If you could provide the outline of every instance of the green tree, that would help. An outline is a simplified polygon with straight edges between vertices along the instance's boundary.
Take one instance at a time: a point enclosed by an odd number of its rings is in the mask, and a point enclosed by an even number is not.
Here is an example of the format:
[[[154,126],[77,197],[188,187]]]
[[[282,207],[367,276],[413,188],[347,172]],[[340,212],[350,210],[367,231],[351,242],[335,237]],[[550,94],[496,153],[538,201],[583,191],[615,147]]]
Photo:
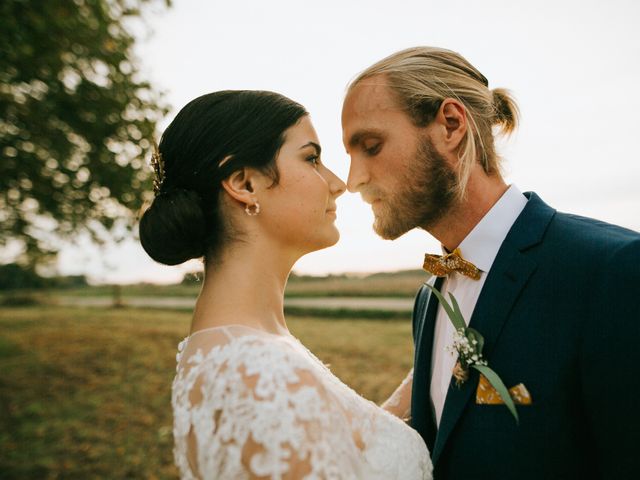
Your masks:
[[[142,14],[150,8],[154,0],[1,0],[0,12],[0,248],[9,244],[19,245],[23,251],[14,260],[23,265],[38,265],[54,258],[62,242],[72,240],[82,232],[88,232],[97,243],[117,237],[116,232],[131,232],[138,212],[146,198],[140,193],[150,187],[149,171],[144,161],[152,145],[156,124],[168,111],[160,95],[141,77],[133,51],[134,37],[130,30],[135,21],[146,29]]]
[[[6,290],[27,289],[38,289],[46,286],[46,280],[38,275],[34,270],[27,267],[22,267],[14,263],[10,264],[0,265],[0,291]]]

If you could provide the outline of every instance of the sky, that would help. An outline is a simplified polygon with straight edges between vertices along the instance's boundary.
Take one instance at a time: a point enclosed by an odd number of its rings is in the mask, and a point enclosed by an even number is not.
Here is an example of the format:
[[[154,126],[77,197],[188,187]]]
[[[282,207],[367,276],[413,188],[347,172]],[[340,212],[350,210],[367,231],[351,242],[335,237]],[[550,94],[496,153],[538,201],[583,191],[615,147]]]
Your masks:
[[[161,125],[163,130],[182,106],[199,95],[222,89],[256,89],[277,91],[303,104],[310,113],[323,148],[323,162],[345,181],[350,163],[342,144],[340,113],[347,83],[361,70],[395,51],[418,45],[439,46],[459,52],[489,79],[489,88],[504,87],[512,91],[521,110],[521,124],[515,135],[498,143],[507,182],[516,184],[522,191],[536,191],[544,201],[558,210],[592,217],[640,231],[640,155],[637,143],[640,126],[640,3],[634,0],[513,2],[508,0],[389,1],[367,0],[309,2],[289,0],[252,1],[174,0],[172,8],[146,13],[147,30],[140,32],[136,49],[142,74],[163,92],[173,109]],[[318,275],[333,273],[389,271],[420,268],[424,252],[439,253],[439,243],[426,232],[417,229],[392,242],[379,239],[372,230],[373,215],[357,194],[345,193],[338,201],[337,225],[342,237],[336,246],[304,256],[294,267],[295,273]],[[58,263],[63,273],[86,273],[94,283],[143,281],[165,283],[179,281],[185,272],[201,269],[201,263],[193,261],[177,267],[162,266],[150,260],[135,239],[100,250],[81,239],[79,246],[63,250]]]

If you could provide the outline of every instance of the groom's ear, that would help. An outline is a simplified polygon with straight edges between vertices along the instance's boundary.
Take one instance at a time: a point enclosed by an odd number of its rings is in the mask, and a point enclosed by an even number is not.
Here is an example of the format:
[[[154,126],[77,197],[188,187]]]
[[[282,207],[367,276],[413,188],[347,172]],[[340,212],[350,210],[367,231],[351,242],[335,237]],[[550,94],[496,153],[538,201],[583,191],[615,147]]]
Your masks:
[[[243,206],[254,204],[257,200],[255,191],[256,175],[256,170],[245,167],[234,172],[221,182],[223,188],[230,197],[235,200]]]
[[[440,152],[446,154],[457,154],[458,147],[466,135],[468,126],[465,106],[457,100],[452,98],[447,98],[442,101],[433,123],[435,124],[437,135],[434,141]]]

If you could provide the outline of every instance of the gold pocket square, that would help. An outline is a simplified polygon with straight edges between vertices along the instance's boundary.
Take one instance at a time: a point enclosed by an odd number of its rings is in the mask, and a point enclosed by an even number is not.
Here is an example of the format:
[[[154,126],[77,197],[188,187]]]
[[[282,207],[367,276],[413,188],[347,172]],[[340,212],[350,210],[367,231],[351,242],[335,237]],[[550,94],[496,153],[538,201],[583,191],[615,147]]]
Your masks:
[[[476,404],[499,405],[504,404],[503,400],[495,389],[490,383],[485,376],[481,374],[479,383],[476,392]],[[532,401],[531,396],[525,385],[521,383],[507,390],[516,405],[531,405]]]

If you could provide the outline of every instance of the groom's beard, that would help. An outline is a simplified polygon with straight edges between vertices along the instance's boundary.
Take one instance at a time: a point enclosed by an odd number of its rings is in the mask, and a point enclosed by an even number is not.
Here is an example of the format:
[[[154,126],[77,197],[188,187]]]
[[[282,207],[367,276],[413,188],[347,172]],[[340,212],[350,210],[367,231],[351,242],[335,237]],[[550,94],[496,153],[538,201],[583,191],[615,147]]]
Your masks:
[[[450,169],[445,158],[440,155],[429,138],[424,138],[418,146],[415,156],[414,161],[410,163],[400,183],[404,188],[382,200],[376,213],[373,227],[375,232],[384,239],[393,240],[416,227],[420,227],[428,230],[446,215],[454,203],[456,195],[457,181],[455,173]]]

